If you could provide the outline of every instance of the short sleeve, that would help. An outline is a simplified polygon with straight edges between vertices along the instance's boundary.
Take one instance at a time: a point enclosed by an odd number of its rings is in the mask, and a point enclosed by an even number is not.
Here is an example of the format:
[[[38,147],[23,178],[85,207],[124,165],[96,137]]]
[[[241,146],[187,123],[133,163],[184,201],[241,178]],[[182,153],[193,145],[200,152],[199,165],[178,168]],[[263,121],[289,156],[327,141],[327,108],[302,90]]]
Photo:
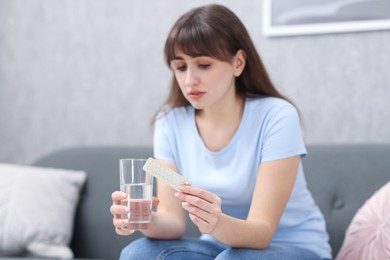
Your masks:
[[[290,104],[277,108],[275,108],[270,111],[264,127],[264,135],[262,139],[262,144],[258,146],[261,147],[262,162],[281,159],[293,156],[299,155],[303,156],[306,155],[306,150],[303,139],[299,116],[295,107]]]
[[[174,138],[172,138],[172,131],[170,130],[170,126],[166,115],[159,117],[158,118],[155,123],[153,143],[154,154],[154,158],[169,161],[174,161],[174,158],[173,153],[171,148],[174,141]]]

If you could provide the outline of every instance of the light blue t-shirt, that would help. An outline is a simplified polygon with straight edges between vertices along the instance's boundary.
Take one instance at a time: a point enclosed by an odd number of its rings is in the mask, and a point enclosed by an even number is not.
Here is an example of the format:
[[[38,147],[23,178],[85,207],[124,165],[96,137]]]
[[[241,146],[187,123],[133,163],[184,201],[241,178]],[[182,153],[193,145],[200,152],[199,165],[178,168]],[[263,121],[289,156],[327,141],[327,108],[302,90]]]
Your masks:
[[[222,151],[212,152],[206,148],[198,132],[196,125],[194,108],[190,106],[174,108],[156,121],[154,136],[154,156],[158,159],[170,161],[175,163],[179,171],[193,186],[197,186],[216,194],[222,199],[222,211],[226,214],[241,219],[246,219],[248,214],[259,167],[262,162],[270,161],[298,155],[304,156],[306,152],[302,135],[299,117],[296,110],[290,103],[278,98],[266,97],[268,98],[246,98],[243,116],[239,127],[229,144]],[[295,185],[274,237],[271,243],[288,244],[308,248],[324,258],[331,258],[331,251],[325,226],[324,218],[307,188],[301,163]],[[214,240],[210,235],[202,235],[203,239]]]

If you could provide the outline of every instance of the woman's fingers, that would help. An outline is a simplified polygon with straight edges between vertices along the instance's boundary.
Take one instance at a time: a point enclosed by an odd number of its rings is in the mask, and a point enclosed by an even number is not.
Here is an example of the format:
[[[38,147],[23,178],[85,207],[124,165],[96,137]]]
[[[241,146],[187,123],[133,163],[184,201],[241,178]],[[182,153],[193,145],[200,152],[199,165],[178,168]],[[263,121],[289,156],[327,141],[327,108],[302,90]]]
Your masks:
[[[181,206],[190,213],[190,218],[199,228],[202,233],[211,233],[215,228],[222,213],[221,206],[221,199],[216,195],[205,190],[196,187],[190,186],[186,186],[181,188],[181,192],[174,193],[176,197],[183,201]]]
[[[212,193],[201,188],[189,185],[183,185],[181,186],[180,187],[180,192],[195,196],[212,203],[218,202],[219,198],[219,197]]]
[[[126,236],[129,235],[133,234],[135,231],[133,230],[121,227],[115,227],[115,230],[118,235]]]
[[[128,226],[129,225],[128,220],[127,218],[123,219],[121,217],[122,215],[126,215],[130,211],[128,207],[116,205],[112,205],[110,209],[110,210],[114,217],[113,220],[113,225],[115,226],[115,230],[117,234],[122,235],[129,235],[135,232],[134,231],[134,230],[129,229]]]
[[[130,208],[126,206],[117,205],[113,204],[112,206],[111,204],[110,211],[111,213],[114,217],[119,218],[121,217],[119,216],[126,214],[130,212]]]
[[[215,228],[218,222],[219,218],[221,214],[221,210],[217,208],[215,210],[214,208],[214,213],[211,213],[195,206],[187,202],[182,202],[182,207],[189,212],[190,219],[197,225],[202,233],[211,233]]]
[[[215,229],[216,227],[217,221],[207,221],[203,219],[198,216],[191,213],[189,213],[189,217],[194,224],[199,227],[200,232],[204,234],[208,234],[212,233]]]
[[[181,200],[195,206],[208,212],[212,214],[220,214],[221,206],[222,202],[220,198],[216,195],[205,190],[196,187],[185,185],[181,190],[181,192],[179,192],[175,193],[175,196]]]
[[[131,211],[130,210],[127,206],[121,205],[122,201],[126,199],[127,197],[126,193],[118,191],[114,191],[111,196],[113,203],[110,208],[110,212],[113,216],[113,225],[115,226],[115,230],[118,235],[124,235],[122,236],[129,235],[135,232],[133,230],[127,228],[128,223],[128,219],[122,219],[121,216],[127,214]]]
[[[160,202],[158,198],[154,197],[152,199],[152,205],[153,207],[157,207],[159,203]]]
[[[115,204],[120,205],[122,200],[126,199],[127,197],[126,193],[118,191],[114,191],[111,196],[112,198],[113,204]]]
[[[114,218],[113,220],[113,224],[116,228],[120,228],[124,230],[131,230],[128,227],[129,224],[128,219]],[[125,232],[123,233],[127,233],[129,232]]]
[[[129,208],[121,205],[122,200],[126,199],[126,193],[117,191],[116,191],[111,194],[112,199],[113,203],[111,206],[110,209],[111,214],[116,218],[119,218],[121,214],[127,214],[125,213],[129,212]]]
[[[115,226],[115,230],[117,234],[125,236],[130,235],[134,233],[134,230],[128,228],[129,222],[128,224],[128,219],[127,217],[123,219],[121,217],[129,215],[130,209],[127,205],[123,205],[123,200],[124,201],[126,202],[127,197],[126,193],[118,191],[114,191],[111,196],[113,202],[110,208],[110,211],[113,216],[113,225]],[[159,203],[159,199],[158,199],[154,197],[152,199],[152,205],[153,207],[157,207]]]

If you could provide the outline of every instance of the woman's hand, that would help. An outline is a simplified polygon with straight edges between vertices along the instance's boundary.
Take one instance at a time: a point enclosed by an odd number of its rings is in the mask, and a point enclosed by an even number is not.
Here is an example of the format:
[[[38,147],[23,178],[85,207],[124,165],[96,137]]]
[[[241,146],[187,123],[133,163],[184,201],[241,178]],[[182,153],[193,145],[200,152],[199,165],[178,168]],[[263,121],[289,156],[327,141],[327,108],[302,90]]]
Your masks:
[[[200,232],[208,234],[212,233],[215,229],[219,221],[220,217],[222,213],[221,206],[221,199],[216,195],[200,188],[188,185],[182,185],[180,188],[180,192],[175,193],[175,196],[182,201],[182,207],[189,212],[189,216],[193,223],[198,226]]]
[[[117,191],[116,191],[112,193],[112,199],[113,203],[111,207],[110,206],[110,211],[113,216],[113,225],[115,226],[115,230],[117,234],[122,235],[129,235],[133,234],[135,230],[130,229],[128,228],[129,222],[128,224],[128,219],[122,219],[121,217],[122,215],[126,215],[130,212],[130,208],[125,205],[121,205],[121,201],[127,198],[127,194],[123,192]],[[152,206],[156,208],[159,203],[158,199],[153,197],[152,202]]]

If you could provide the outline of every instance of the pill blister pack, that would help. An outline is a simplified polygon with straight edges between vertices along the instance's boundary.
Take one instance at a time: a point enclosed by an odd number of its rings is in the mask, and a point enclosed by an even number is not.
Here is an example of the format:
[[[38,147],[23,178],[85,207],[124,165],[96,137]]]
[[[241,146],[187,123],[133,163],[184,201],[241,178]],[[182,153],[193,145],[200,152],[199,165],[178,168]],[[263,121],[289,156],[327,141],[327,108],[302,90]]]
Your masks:
[[[176,190],[179,191],[179,186],[189,184],[189,182],[181,175],[167,167],[157,162],[158,161],[152,158],[149,158],[143,167],[144,170],[161,181],[165,183]]]

